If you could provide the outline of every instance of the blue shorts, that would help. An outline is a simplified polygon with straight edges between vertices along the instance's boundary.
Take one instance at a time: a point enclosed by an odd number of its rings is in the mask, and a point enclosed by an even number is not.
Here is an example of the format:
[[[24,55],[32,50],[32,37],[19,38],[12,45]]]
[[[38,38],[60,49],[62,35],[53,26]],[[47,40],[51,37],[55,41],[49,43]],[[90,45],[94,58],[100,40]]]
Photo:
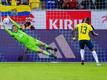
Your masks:
[[[95,47],[93,45],[91,41],[92,40],[80,40],[79,43],[80,48],[83,49],[84,49],[85,45],[91,50]]]

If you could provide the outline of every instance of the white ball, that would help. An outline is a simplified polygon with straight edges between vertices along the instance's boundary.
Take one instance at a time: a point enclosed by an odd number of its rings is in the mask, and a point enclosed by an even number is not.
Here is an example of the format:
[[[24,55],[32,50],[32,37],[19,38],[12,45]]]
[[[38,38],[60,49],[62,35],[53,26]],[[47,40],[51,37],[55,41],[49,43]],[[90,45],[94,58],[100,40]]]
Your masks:
[[[4,18],[3,21],[4,24],[8,24],[10,22],[9,18]]]

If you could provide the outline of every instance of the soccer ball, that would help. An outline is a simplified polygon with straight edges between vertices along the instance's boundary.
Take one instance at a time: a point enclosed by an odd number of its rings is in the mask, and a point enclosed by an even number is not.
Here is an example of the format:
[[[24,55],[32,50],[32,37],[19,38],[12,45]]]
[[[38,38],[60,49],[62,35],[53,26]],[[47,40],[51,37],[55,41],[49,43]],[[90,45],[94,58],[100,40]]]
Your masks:
[[[9,18],[4,18],[3,21],[4,24],[8,24],[10,22]]]

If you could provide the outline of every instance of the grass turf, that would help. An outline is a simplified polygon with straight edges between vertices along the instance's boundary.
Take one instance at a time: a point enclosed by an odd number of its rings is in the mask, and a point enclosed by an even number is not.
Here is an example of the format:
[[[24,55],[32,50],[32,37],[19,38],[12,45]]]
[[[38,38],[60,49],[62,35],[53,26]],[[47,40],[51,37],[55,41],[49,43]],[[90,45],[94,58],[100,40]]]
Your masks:
[[[81,63],[55,63],[57,64],[53,63],[0,63],[0,80],[107,80],[107,63],[103,63],[103,65],[98,67],[94,64],[96,63],[88,63],[83,66],[79,64]]]

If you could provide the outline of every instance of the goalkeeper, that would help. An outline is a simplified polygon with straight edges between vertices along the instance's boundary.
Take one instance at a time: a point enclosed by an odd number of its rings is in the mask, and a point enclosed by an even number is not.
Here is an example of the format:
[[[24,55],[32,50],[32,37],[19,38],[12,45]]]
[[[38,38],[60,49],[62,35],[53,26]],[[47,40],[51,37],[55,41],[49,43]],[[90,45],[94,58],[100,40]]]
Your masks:
[[[8,34],[10,35],[19,42],[24,45],[25,45],[26,48],[30,50],[34,51],[38,53],[42,53],[50,57],[56,58],[56,56],[55,55],[50,53],[49,50],[56,51],[58,50],[55,48],[54,49],[50,47],[46,44],[30,36],[24,32],[21,28],[19,24],[18,24],[9,17],[7,18],[13,23],[12,30],[13,31],[8,30],[2,22],[1,25]],[[43,47],[47,49],[45,50],[41,49],[40,47]]]

